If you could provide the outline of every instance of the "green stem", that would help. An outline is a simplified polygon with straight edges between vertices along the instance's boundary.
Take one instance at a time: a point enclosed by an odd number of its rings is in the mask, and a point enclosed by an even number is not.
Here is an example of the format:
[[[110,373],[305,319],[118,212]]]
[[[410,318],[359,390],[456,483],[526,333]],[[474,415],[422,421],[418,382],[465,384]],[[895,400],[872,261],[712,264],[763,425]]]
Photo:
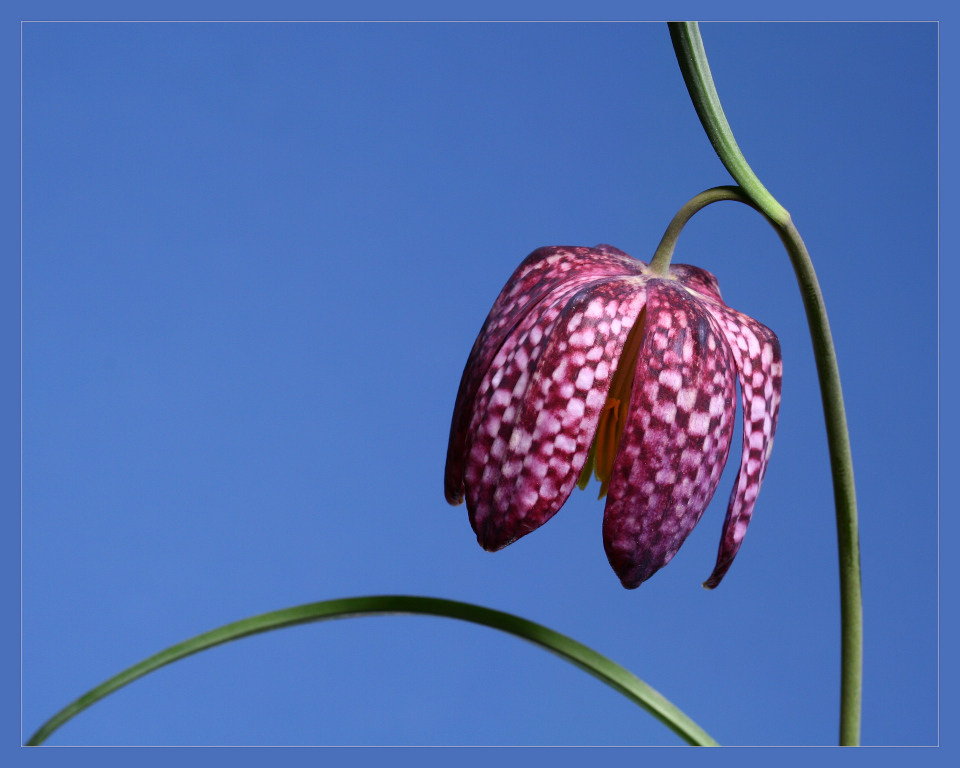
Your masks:
[[[750,167],[738,146],[723,110],[714,83],[697,22],[673,22],[668,24],[674,48],[686,86],[698,115],[712,145],[726,168],[760,210],[780,225],[786,225],[790,219],[790,215],[767,190]]]
[[[669,23],[671,36],[684,79],[699,117],[718,155],[755,207],[764,213],[775,227],[788,252],[799,286],[810,331],[821,391],[833,482],[838,540],[841,611],[841,680],[839,741],[841,745],[858,745],[860,738],[862,683],[862,605],[857,514],[853,465],[837,360],[821,290],[808,252],[789,214],[761,184],[741,153],[725,117],[712,78],[697,24],[693,22]]]
[[[863,643],[861,577],[857,509],[853,464],[842,390],[836,354],[822,293],[811,260],[801,237],[792,222],[778,232],[787,248],[800,288],[812,340],[825,418],[833,484],[838,542],[841,613],[841,682],[839,743],[843,746],[857,746],[860,742],[862,695],[862,647]]]
[[[658,692],[621,666],[574,640],[543,626],[514,615],[462,602],[427,597],[386,595],[348,598],[307,604],[263,614],[232,623],[177,644],[121,672],[74,701],[52,717],[33,734],[26,745],[39,745],[69,719],[114,691],[159,668],[200,651],[234,640],[260,633],[311,622],[358,616],[390,614],[414,614],[447,617],[490,627],[521,638],[552,652],[602,681],[646,710],[691,745],[715,746],[716,742],[692,720]]]
[[[739,187],[727,186],[722,186],[709,189],[697,195],[685,204],[674,217],[665,232],[650,262],[649,267],[652,272],[659,275],[667,275],[679,235],[692,216],[707,205],[718,201],[729,200],[744,203],[756,209],[761,210],[750,199],[745,196]]]

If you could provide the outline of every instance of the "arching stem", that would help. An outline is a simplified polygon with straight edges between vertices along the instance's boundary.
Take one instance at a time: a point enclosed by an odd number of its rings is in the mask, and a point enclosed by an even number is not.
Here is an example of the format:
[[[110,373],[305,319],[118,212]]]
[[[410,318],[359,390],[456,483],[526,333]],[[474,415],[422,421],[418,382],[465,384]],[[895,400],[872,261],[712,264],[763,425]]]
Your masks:
[[[670,223],[661,240],[650,262],[649,267],[652,272],[661,275],[667,275],[679,235],[692,216],[711,203],[727,200],[743,203],[759,211],[759,207],[746,196],[741,188],[733,186],[719,186],[704,191],[692,198],[679,210]]]

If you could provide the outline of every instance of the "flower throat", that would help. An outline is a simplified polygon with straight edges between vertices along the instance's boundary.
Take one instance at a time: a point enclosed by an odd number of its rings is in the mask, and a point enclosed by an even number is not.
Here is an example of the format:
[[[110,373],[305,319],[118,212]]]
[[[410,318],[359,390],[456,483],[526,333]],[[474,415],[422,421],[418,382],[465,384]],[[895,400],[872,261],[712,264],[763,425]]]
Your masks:
[[[601,484],[598,498],[603,498],[607,492],[614,463],[627,417],[635,376],[637,359],[643,340],[646,321],[646,307],[644,307],[629,333],[612,380],[608,395],[601,411],[595,438],[586,461],[577,482],[578,487],[583,491],[588,484],[592,473]]]

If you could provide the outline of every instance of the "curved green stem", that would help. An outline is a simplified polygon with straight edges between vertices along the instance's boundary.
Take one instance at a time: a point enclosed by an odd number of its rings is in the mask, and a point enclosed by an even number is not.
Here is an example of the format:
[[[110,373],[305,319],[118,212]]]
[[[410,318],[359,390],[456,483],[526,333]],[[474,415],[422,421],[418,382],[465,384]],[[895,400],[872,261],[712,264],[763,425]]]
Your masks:
[[[719,186],[704,191],[697,195],[685,204],[673,218],[663,236],[649,264],[650,270],[659,275],[667,275],[677,241],[682,230],[693,215],[703,208],[712,203],[725,200],[736,201],[749,205],[759,211],[759,207],[746,196],[739,187],[729,186]]]
[[[862,605],[857,511],[852,457],[837,360],[821,290],[808,252],[789,214],[761,184],[741,153],[725,117],[712,78],[697,24],[673,22],[669,26],[680,68],[701,122],[721,160],[739,184],[755,208],[763,212],[774,225],[788,252],[799,286],[811,335],[825,418],[834,492],[838,541],[841,608],[841,680],[839,741],[841,745],[859,745],[862,690]]]
[[[462,602],[418,596],[387,595],[348,598],[307,604],[263,614],[229,624],[179,643],[121,672],[74,701],[52,717],[33,734],[26,745],[39,745],[69,719],[114,691],[159,668],[200,651],[234,640],[260,633],[311,622],[358,616],[390,614],[415,614],[447,617],[490,627],[521,638],[550,651],[592,675],[633,701],[662,722],[691,745],[715,746],[716,742],[692,720],[658,692],[621,666],[574,640],[543,626],[514,615]]]

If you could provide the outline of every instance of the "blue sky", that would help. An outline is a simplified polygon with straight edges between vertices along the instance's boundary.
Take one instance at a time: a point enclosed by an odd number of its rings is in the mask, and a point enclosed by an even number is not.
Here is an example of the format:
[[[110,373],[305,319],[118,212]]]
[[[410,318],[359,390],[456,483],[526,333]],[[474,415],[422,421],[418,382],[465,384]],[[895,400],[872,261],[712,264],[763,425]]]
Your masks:
[[[620,662],[669,697],[723,744],[821,744],[835,741],[839,642],[832,494],[814,365],[795,280],[773,231],[750,209],[722,203],[699,214],[680,239],[676,259],[714,271],[728,303],[774,328],[784,349],[784,398],[773,457],[746,542],[722,586],[710,593],[699,586],[712,567],[735,460],[701,523],[671,564],[636,591],[623,591],[605,559],[600,534],[602,503],[580,492],[543,528],[493,556],[478,548],[463,509],[447,507],[440,487],[450,415],[466,354],[496,294],[519,261],[538,245],[609,243],[647,260],[676,209],[703,188],[729,182],[688,103],[664,24],[274,25],[52,25],[23,28],[23,737],[61,706],[122,668],[188,636],[249,615],[314,600],[373,593],[425,594],[469,601],[519,614],[568,634]],[[937,743],[937,31],[935,25],[721,25],[702,27],[715,78],[737,139],[760,178],[792,213],[819,272],[840,356],[858,483],[866,624],[864,742],[876,744]],[[79,716],[50,740],[62,744],[674,744],[672,733],[592,678],[515,639],[441,619],[390,617],[307,626],[246,640],[194,657],[141,680]]]

